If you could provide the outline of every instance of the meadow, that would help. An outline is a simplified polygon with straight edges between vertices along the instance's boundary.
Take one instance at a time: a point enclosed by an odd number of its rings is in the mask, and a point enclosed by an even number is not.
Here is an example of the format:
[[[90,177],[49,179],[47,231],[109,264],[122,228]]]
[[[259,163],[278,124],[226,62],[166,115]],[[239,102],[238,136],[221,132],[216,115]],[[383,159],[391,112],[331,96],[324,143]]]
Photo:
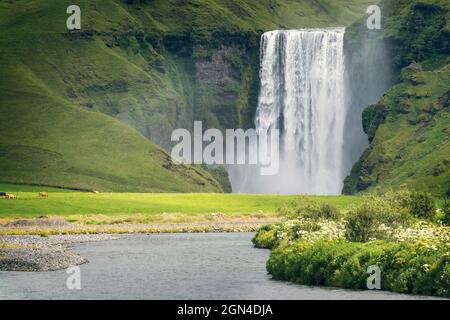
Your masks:
[[[308,198],[316,200],[317,202],[330,203],[343,210],[347,210],[351,206],[360,202],[360,197],[354,196],[315,196],[279,195],[226,194],[212,193],[102,193],[98,194],[40,187],[5,184],[0,184],[0,191],[15,193],[18,199],[12,200],[0,199],[0,218],[34,218],[42,216],[60,216],[71,221],[82,221],[85,217],[99,215],[113,219],[118,217],[131,219],[135,216],[146,221],[158,222],[159,218],[169,214],[175,214],[178,218],[178,222],[191,221],[197,217],[200,222],[205,216],[215,213],[221,213],[226,217],[252,217],[267,218],[277,216],[277,209],[291,202]],[[49,198],[38,198],[38,191],[49,191]]]

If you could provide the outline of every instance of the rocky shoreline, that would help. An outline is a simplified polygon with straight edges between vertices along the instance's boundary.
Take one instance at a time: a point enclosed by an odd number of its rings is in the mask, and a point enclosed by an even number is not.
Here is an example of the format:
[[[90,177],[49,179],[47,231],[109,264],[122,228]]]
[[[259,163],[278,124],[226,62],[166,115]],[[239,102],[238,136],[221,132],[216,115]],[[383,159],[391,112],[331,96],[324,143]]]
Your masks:
[[[0,235],[36,235],[41,236],[60,235],[101,234],[121,234],[144,233],[177,233],[206,232],[254,232],[264,225],[280,221],[280,218],[254,219],[235,219],[231,220],[219,219],[208,221],[173,223],[131,223],[127,222],[119,223],[95,224],[90,224],[70,223],[62,219],[39,219],[15,220],[5,223],[0,223]]]
[[[142,233],[167,233],[218,232],[253,232],[263,225],[274,221],[269,219],[224,221],[222,217],[217,217],[215,221],[201,222],[175,223],[156,223],[152,224],[138,223],[127,223],[96,225],[91,225],[72,223],[60,218],[16,219],[0,225],[0,271],[51,271],[64,269],[70,266],[83,264],[89,262],[85,258],[70,250],[70,244],[94,241],[100,241],[117,239],[127,234]]]
[[[94,241],[100,241],[117,239],[118,237],[106,234],[96,234],[94,235],[54,235],[46,237],[31,235],[0,235],[0,271],[53,271],[67,268],[70,266],[83,264],[89,261],[85,258],[70,250],[70,244]]]

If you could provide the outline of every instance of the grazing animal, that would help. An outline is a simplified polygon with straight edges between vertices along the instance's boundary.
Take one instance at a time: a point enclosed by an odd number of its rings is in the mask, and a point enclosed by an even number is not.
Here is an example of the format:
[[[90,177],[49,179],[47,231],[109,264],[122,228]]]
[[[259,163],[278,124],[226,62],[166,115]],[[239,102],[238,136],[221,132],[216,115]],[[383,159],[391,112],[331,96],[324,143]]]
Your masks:
[[[39,194],[38,194],[40,198],[47,198],[48,196],[48,192],[39,192]]]
[[[224,219],[225,217],[226,216],[222,213],[218,212],[219,213],[212,213],[210,214],[213,218],[218,219]]]
[[[4,192],[0,192],[0,198],[5,198],[6,197],[6,193]]]
[[[15,199],[18,197],[16,195],[12,194],[6,194],[6,199]]]
[[[99,194],[100,192],[96,190],[92,190],[92,193]]]

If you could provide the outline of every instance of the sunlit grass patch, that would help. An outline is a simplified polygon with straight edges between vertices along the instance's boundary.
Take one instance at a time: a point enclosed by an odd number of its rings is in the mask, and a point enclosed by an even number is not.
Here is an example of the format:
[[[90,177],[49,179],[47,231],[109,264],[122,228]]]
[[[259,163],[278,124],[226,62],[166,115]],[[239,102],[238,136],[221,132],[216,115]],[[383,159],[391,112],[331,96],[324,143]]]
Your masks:
[[[361,198],[357,196],[313,196],[279,195],[228,194],[206,193],[192,193],[188,194],[172,193],[103,193],[97,194],[82,192],[49,192],[49,197],[41,200],[36,192],[17,192],[18,198],[14,200],[0,199],[0,219],[11,218],[34,218],[42,216],[58,216],[74,221],[89,221],[94,224],[98,223],[118,221],[135,222],[148,222],[189,220],[193,217],[207,220],[209,215],[216,213],[234,217],[259,218],[277,216],[277,209],[287,203],[313,199],[320,203],[330,203],[342,210],[348,210],[351,206],[360,202]]]

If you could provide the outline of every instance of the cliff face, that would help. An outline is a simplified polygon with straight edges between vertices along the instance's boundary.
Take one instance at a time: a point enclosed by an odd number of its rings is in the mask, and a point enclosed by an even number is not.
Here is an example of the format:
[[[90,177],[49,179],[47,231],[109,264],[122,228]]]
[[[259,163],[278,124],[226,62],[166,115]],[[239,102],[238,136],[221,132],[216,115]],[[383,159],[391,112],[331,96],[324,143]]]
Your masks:
[[[385,59],[385,65],[394,72],[390,77],[382,70],[374,73],[383,76],[386,80],[379,78],[379,82],[389,83],[393,79],[395,83],[378,101],[367,101],[369,105],[362,113],[362,126],[370,143],[352,169],[350,175],[346,178],[343,192],[348,194],[366,190],[406,187],[432,192],[440,197],[449,193],[450,180],[449,159],[450,151],[449,134],[450,126],[449,101],[450,75],[449,20],[450,4],[445,1],[383,1],[381,11],[387,13],[383,22],[384,29],[374,38],[384,48],[389,59]],[[351,27],[348,34],[348,45],[355,50],[354,57],[360,56],[357,43],[367,42],[367,32],[362,32],[362,23]],[[356,72],[363,79],[359,83],[366,83],[371,76]],[[378,91],[366,86],[366,92]]]
[[[364,14],[370,1],[341,0],[337,2],[325,0],[317,1],[272,0],[156,1],[110,1],[109,6],[118,8],[116,12],[109,12],[104,23],[99,24],[98,6],[85,3],[88,30],[83,33],[76,32],[67,36],[75,42],[91,48],[95,40],[104,52],[97,56],[119,57],[121,61],[114,59],[109,62],[117,65],[113,68],[101,69],[97,63],[86,67],[85,51],[74,58],[81,75],[69,80],[68,98],[74,103],[100,111],[116,118],[134,128],[148,138],[169,150],[171,146],[170,135],[175,128],[192,128],[193,120],[202,120],[205,128],[247,128],[252,126],[259,90],[259,39],[264,31],[281,28],[321,27],[347,25]]]
[[[170,138],[173,128],[191,128],[194,120],[205,120],[205,127],[231,128],[251,126],[258,93],[259,37],[263,31],[281,28],[318,27],[347,25],[361,17],[372,0],[299,0],[106,0],[100,1],[80,0],[76,2],[81,9],[81,31],[67,31],[66,24],[68,3],[64,1],[19,0],[2,2],[0,9],[0,69],[2,73],[0,80],[0,181],[7,182],[50,184],[58,186],[120,191],[211,191],[230,190],[225,181],[220,188],[209,173],[200,168],[175,168],[170,166],[170,157],[150,140],[167,150],[171,147]],[[212,172],[218,180],[226,180],[222,172]]]
[[[172,131],[177,128],[192,129],[193,120],[204,120],[204,127],[214,127],[220,129],[249,126],[257,103],[258,85],[258,57],[259,37],[257,33],[224,33],[212,33],[205,38],[188,32],[181,34],[142,34],[143,44],[134,51],[133,59],[143,60],[147,66],[142,68],[144,72],[134,81],[127,81],[125,90],[114,93],[122,96],[115,100],[106,98],[114,88],[108,87],[97,95],[91,91],[83,98],[90,100],[93,107],[112,116],[117,118],[140,131],[143,135],[167,149],[171,147],[170,136]],[[123,51],[129,50],[130,45],[137,37],[127,35],[121,41],[127,43],[122,48],[120,43],[111,45],[111,49]],[[145,80],[145,73],[157,81]],[[145,56],[148,51],[153,53],[149,56]]]
[[[256,106],[259,84],[258,71],[259,67],[258,62],[258,45],[254,42],[258,37],[254,33],[251,43],[237,43],[226,45],[220,45],[216,48],[210,49],[210,55],[205,57],[195,57],[195,82],[196,92],[193,106],[198,120],[202,120],[210,126],[223,129],[228,128],[245,127],[250,126]],[[194,49],[202,52],[206,49],[203,44]],[[245,41],[246,37],[242,40]]]
[[[82,30],[68,32],[66,28],[66,4],[62,1],[6,1],[0,8],[0,66],[2,70],[0,104],[0,180],[28,183],[44,183],[72,187],[138,191],[145,190],[216,191],[220,189],[207,172],[186,168],[175,174],[168,164],[168,155],[147,140],[152,140],[167,150],[171,148],[170,135],[174,128],[191,128],[193,120],[203,120],[206,127],[228,128],[252,126],[259,88],[259,37],[264,31],[282,28],[348,26],[363,15],[373,0],[300,0],[133,0],[78,1],[82,16]],[[449,72],[450,32],[448,0],[385,0],[382,4],[382,31],[368,31],[363,19],[346,30],[347,83],[350,87],[348,123],[361,122],[361,127],[347,127],[347,170],[356,162],[345,182],[344,194],[376,188],[398,187],[403,184],[441,195],[449,191]]]

